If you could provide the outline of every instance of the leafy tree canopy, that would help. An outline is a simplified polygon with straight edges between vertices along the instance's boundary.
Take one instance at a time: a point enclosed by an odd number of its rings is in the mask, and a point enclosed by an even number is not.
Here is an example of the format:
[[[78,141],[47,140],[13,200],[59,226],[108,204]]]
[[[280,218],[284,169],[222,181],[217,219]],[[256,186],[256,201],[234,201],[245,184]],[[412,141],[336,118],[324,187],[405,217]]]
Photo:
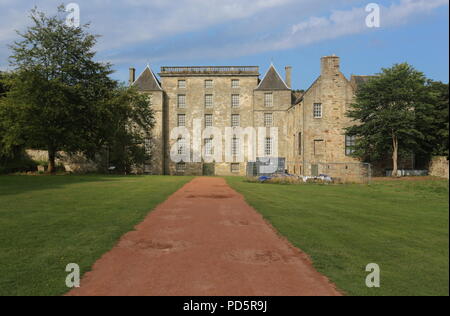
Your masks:
[[[3,97],[6,92],[6,87],[3,82],[4,76],[2,72],[0,70],[0,98]]]
[[[416,70],[411,66],[405,63],[395,65],[391,68],[385,69],[379,74],[360,87],[357,92],[356,101],[348,112],[348,116],[354,120],[355,124],[346,130],[348,134],[358,137],[355,155],[369,161],[373,161],[384,158],[386,153],[391,153],[394,169],[393,175],[397,174],[398,157],[403,153],[418,152],[427,137],[425,129],[419,127],[417,112],[428,113],[433,106],[430,90],[426,86],[427,81],[423,73]]]
[[[419,128],[424,136],[419,153],[423,156],[427,157],[432,156],[449,156],[449,86],[450,85],[430,80],[427,83],[428,96],[430,97],[429,106],[420,108],[416,110],[418,128]]]
[[[2,143],[5,151],[18,145],[49,151],[49,171],[53,172],[55,165],[55,158],[58,151],[64,151],[68,153],[82,152],[92,156],[101,148],[113,142],[117,126],[123,127],[124,122],[141,127],[146,131],[150,130],[152,123],[152,115],[147,101],[144,107],[143,98],[135,91],[124,88],[109,77],[112,72],[110,63],[101,63],[94,60],[96,54],[93,49],[99,36],[88,34],[88,25],[73,27],[65,24],[64,7],[60,6],[56,15],[48,16],[36,9],[31,10],[32,25],[23,33],[19,33],[21,40],[11,45],[10,65],[15,70],[2,81],[11,89],[0,102],[0,127],[3,131]],[[126,132],[136,141],[136,133]]]

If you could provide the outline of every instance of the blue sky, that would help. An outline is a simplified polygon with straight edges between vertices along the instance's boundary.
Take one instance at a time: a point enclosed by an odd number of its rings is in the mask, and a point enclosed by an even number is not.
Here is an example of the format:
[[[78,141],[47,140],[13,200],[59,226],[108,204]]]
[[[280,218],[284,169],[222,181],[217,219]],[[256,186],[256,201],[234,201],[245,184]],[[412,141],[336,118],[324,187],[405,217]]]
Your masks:
[[[263,75],[272,61],[282,74],[286,65],[293,66],[293,87],[297,89],[307,89],[320,73],[320,56],[335,54],[341,57],[341,69],[347,77],[353,74],[373,74],[398,62],[408,62],[433,79],[448,82],[449,54],[449,21],[448,10],[449,0],[395,0],[391,1],[331,0],[161,0],[80,0],[75,2],[81,7],[81,23],[91,22],[91,32],[102,35],[97,47],[99,60],[112,62],[116,71],[114,78],[123,81],[127,80],[129,66],[136,67],[139,73],[149,63],[156,73],[161,66],[204,65],[259,65]],[[8,69],[8,44],[17,39],[14,30],[24,30],[29,23],[28,12],[34,6],[53,14],[59,1],[47,0],[36,1],[14,0],[0,0],[0,69]],[[365,8],[371,1],[381,6],[381,28],[368,28],[365,24],[366,13]]]

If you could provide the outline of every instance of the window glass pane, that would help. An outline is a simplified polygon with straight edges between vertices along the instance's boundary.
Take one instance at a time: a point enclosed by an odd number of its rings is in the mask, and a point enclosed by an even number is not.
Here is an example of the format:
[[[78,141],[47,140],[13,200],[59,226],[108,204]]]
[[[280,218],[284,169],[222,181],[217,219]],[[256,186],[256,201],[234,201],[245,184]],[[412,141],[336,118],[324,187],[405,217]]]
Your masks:
[[[264,97],[264,105],[267,107],[272,107],[273,105],[273,94],[271,93],[266,93]]]
[[[144,141],[144,146],[146,155],[150,155],[152,151],[152,142],[151,138],[146,138]]]
[[[183,138],[179,138],[177,141],[177,151],[178,155],[185,155],[186,153],[186,140]]]
[[[205,127],[212,127],[213,125],[213,115],[209,114],[208,114],[206,115],[205,116]]]
[[[205,107],[210,108],[214,107],[213,106],[213,95],[205,95]]]
[[[272,113],[265,113],[264,116],[264,126],[267,127],[272,127],[273,125],[273,117]]]
[[[178,126],[180,127],[184,127],[186,124],[185,114],[179,114],[178,117]]]
[[[354,136],[350,136],[346,135],[345,144],[346,155],[349,156],[353,155],[355,151],[356,141],[356,137]]]
[[[240,115],[232,115],[232,123],[231,121],[232,127],[239,127],[240,125]]]
[[[240,106],[240,95],[238,95],[234,94],[233,96],[232,94],[232,107],[236,108]]]
[[[235,157],[239,155],[239,145],[240,143],[238,138],[234,137],[232,140],[232,153],[233,157]]]
[[[209,89],[213,88],[213,80],[205,80],[205,88]]]
[[[186,88],[186,81],[184,80],[179,80],[178,83],[178,88],[182,89]]]
[[[268,137],[268,138],[265,139],[265,155],[267,156],[271,156],[273,152],[273,139]]]
[[[178,108],[186,108],[186,95],[178,95],[178,101],[177,99]]]
[[[314,110],[313,108],[314,114],[313,112],[314,118],[322,118],[322,104],[320,103],[315,103],[314,106]]]
[[[214,154],[213,151],[213,140],[211,139],[205,139],[205,156],[212,156]]]

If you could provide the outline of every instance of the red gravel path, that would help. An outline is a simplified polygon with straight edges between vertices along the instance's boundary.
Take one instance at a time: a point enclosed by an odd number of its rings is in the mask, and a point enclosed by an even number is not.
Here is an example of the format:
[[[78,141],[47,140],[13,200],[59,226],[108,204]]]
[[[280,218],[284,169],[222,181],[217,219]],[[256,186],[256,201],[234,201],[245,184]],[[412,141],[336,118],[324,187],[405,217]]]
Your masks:
[[[328,280],[314,269],[306,256],[278,235],[263,219],[259,214],[246,203],[242,196],[230,188],[222,178],[196,178],[170,197],[167,201],[160,205],[133,231],[123,236],[118,245],[96,262],[92,272],[87,273],[81,282],[81,288],[72,291],[67,295],[112,295],[163,296],[167,295],[184,296],[257,296],[341,295]]]

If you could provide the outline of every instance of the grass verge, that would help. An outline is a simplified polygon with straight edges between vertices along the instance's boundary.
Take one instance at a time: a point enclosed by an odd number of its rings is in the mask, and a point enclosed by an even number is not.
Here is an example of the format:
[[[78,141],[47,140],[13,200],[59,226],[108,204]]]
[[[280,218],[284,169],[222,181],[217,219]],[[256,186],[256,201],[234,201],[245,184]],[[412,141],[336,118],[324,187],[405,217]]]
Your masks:
[[[448,195],[449,189],[447,180],[429,179],[422,181],[376,181],[371,185],[293,185],[259,184],[245,182],[243,178],[228,177],[227,181],[236,190],[244,195],[247,201],[267,219],[271,222],[276,229],[296,246],[310,255],[317,269],[332,280],[339,288],[349,295],[449,295],[449,206]],[[367,288],[365,284],[367,273],[364,268],[370,263],[377,263],[381,269],[381,288]]]
[[[113,247],[122,235],[132,230],[150,211],[192,178],[187,177],[139,176],[122,177],[118,176],[0,176],[0,295],[61,295],[68,291],[65,282],[66,275],[65,268],[68,263],[76,263],[80,265],[82,273],[88,272],[94,262]]]

